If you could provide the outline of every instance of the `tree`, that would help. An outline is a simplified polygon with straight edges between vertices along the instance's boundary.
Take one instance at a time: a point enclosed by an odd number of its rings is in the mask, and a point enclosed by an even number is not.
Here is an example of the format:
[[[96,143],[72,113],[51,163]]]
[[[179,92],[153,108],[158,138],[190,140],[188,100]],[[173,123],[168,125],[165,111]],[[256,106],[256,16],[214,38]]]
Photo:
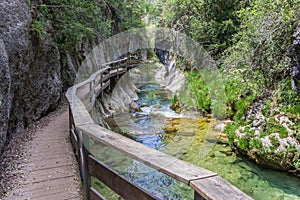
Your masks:
[[[172,26],[178,27],[185,32],[194,39],[208,49],[213,57],[218,59],[223,51],[227,48],[233,44],[233,35],[237,33],[239,29],[240,23],[239,19],[238,12],[244,4],[243,1],[233,0],[205,0],[201,1],[185,0],[178,0],[176,1],[172,0],[168,3],[171,3],[172,12],[175,12],[171,16],[174,18]]]
[[[239,13],[242,29],[234,36],[235,44],[226,51],[222,60],[224,67],[231,66],[246,70],[245,76],[261,74],[263,83],[266,88],[274,87],[277,83],[288,76],[289,76],[289,66],[290,62],[289,55],[289,51],[292,35],[295,28],[295,23],[297,19],[299,4],[297,0],[287,1],[257,0],[250,2],[248,7],[241,9]],[[255,82],[257,77],[252,77]]]

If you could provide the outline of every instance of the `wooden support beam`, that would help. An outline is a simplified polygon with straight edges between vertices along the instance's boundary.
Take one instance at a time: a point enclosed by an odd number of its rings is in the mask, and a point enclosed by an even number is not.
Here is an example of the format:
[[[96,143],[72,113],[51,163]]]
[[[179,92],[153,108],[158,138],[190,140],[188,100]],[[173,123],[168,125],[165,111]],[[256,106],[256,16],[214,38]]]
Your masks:
[[[139,187],[132,182],[126,179],[111,169],[103,163],[99,161],[92,156],[90,155],[88,158],[88,169],[90,173],[90,175],[95,177],[98,178],[98,179],[117,193],[124,198],[130,200],[153,200],[158,199],[157,197]]]
[[[106,198],[96,191],[94,188],[90,188],[89,193],[90,191],[90,200],[106,200]]]
[[[204,200],[204,198],[195,191],[194,192],[194,200]]]
[[[90,136],[99,142],[107,145],[117,150],[126,155],[143,163],[184,183],[189,184],[191,180],[216,176],[217,174],[205,169],[198,167],[186,162],[164,153],[141,144],[123,136],[106,129],[95,124],[90,124],[88,125],[83,125],[77,127],[79,131]]]
[[[80,169],[83,179],[86,199],[104,199],[91,185],[90,175],[94,176],[123,197],[130,200],[157,199],[156,197],[140,188],[133,183],[121,176],[104,164],[97,160],[87,151],[90,137],[101,143],[109,146],[132,158],[141,162],[177,180],[187,184],[194,189],[194,200],[207,199],[243,199],[247,200],[251,198],[235,187],[220,177],[215,173],[188,163],[166,154],[143,145],[125,137],[103,128],[94,123],[89,113],[89,109],[93,106],[89,100],[101,94],[105,88],[110,87],[110,78],[120,75],[125,72],[130,68],[138,66],[138,60],[126,58],[106,64],[108,67],[98,71],[90,76],[90,78],[78,84],[69,89],[66,95],[70,105],[70,135],[72,143],[79,155],[80,164]],[[125,67],[120,67],[120,63],[122,66],[125,62]]]
[[[205,199],[222,200],[226,199],[235,200],[239,200],[243,199],[244,200],[248,200],[253,199],[247,195],[231,184],[219,176],[215,176],[205,179],[200,179],[194,180],[190,182],[190,185],[195,191],[197,193]]]

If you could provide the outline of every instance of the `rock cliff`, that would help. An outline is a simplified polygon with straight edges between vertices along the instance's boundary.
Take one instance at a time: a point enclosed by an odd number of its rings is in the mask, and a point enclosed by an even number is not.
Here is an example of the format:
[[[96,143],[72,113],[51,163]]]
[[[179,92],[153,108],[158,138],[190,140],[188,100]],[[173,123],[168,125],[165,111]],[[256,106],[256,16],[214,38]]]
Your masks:
[[[300,25],[299,25],[296,30],[293,36],[293,40],[291,50],[291,55],[292,63],[291,61],[292,67],[293,87],[296,90],[299,95],[300,93]]]
[[[57,46],[49,37],[48,39],[40,37],[37,33],[32,30],[32,16],[28,0],[2,0],[0,3],[0,153],[3,146],[7,141],[11,133],[19,131],[23,129],[29,123],[37,120],[48,113],[49,111],[54,110],[59,102],[62,95],[62,83],[60,59],[60,54]]]

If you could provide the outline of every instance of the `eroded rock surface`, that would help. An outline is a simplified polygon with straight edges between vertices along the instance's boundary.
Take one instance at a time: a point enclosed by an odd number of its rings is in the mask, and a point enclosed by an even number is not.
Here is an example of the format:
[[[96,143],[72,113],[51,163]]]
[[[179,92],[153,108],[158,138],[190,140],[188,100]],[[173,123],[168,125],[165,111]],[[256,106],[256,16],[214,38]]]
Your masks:
[[[13,132],[23,129],[29,123],[37,120],[46,114],[50,111],[55,109],[62,95],[62,88],[60,60],[60,55],[57,45],[49,39],[41,37],[32,29],[32,19],[30,7],[27,0],[2,0],[0,3],[0,79],[1,86],[0,91],[0,152],[7,139],[7,137]]]
[[[174,93],[180,90],[182,87],[185,81],[185,75],[177,68],[176,67],[176,60],[171,60],[168,65],[161,65],[155,75],[156,80],[160,83],[161,87],[173,93]]]
[[[293,36],[293,41],[291,49],[291,53],[292,63],[291,61],[292,67],[293,87],[297,92],[299,95],[300,93],[300,25],[299,25],[296,30]]]
[[[264,103],[261,99],[251,105],[248,110],[245,117],[245,122],[246,124],[239,126],[235,133],[234,146],[242,153],[247,155],[258,164],[277,170],[290,171],[295,173],[299,173],[295,167],[295,163],[298,162],[300,153],[300,145],[299,140],[295,137],[297,133],[297,126],[295,126],[296,118],[290,118],[285,115],[274,108],[272,110],[273,115],[263,115]]]

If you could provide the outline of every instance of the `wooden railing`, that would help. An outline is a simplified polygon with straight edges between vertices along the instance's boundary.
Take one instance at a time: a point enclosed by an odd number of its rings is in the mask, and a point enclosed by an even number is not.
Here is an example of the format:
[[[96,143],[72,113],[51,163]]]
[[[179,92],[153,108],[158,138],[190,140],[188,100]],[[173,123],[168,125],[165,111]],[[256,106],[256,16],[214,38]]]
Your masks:
[[[110,87],[110,78],[114,77],[118,77],[129,69],[137,66],[136,59],[127,58],[106,64],[104,68],[91,75],[89,79],[77,84],[70,88],[66,94],[69,103],[70,111],[70,138],[79,163],[81,175],[83,182],[85,199],[106,199],[91,186],[91,176],[95,177],[125,199],[132,200],[155,199],[159,198],[141,188],[125,178],[100,161],[95,158],[89,150],[90,141],[92,140],[106,145],[171,177],[188,185],[194,189],[194,200],[205,199],[251,199],[251,198],[213,172],[204,169],[143,145],[104,128],[94,123],[90,113],[93,108],[96,97],[100,96],[105,89]]]

